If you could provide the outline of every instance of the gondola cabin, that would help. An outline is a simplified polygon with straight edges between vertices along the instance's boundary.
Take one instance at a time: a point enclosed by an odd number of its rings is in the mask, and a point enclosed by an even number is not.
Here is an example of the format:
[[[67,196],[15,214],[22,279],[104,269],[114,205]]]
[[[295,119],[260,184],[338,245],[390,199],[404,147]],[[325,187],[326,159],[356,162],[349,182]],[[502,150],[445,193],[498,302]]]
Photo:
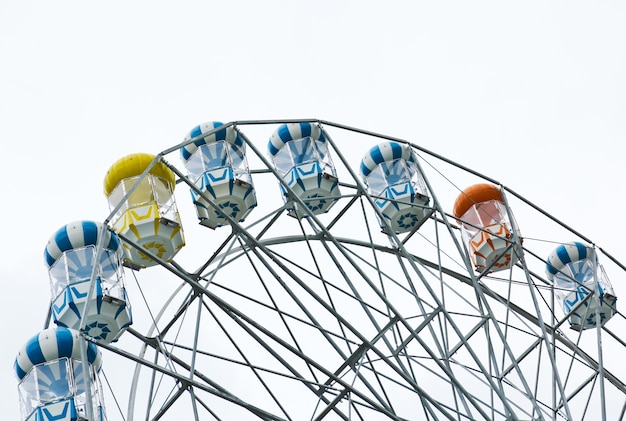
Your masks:
[[[589,329],[605,323],[616,313],[616,296],[603,268],[599,263],[594,248],[579,242],[573,242],[560,245],[547,258],[546,273],[548,280],[553,283],[556,297],[568,319],[571,328],[575,330]]]
[[[181,155],[190,179],[200,192],[192,189],[191,194],[198,218],[201,224],[213,228],[229,224],[229,218],[237,222],[243,222],[248,215],[257,204],[256,196],[245,153],[245,142],[241,135],[231,126],[217,130],[223,124],[218,122],[209,122],[195,127],[185,138],[186,145],[181,149]]]
[[[379,222],[383,232],[392,231],[396,233],[408,232],[420,226],[427,214],[429,202],[425,182],[417,166],[417,159],[410,146],[391,141],[382,143],[370,149],[361,161],[360,168],[360,174],[382,217],[378,216]]]
[[[89,221],[78,221],[63,226],[49,239],[44,252],[45,262],[48,268],[52,297],[51,309],[54,322],[59,326],[80,330],[81,324],[86,335],[108,343],[116,341],[132,323],[132,317],[123,281],[123,271],[121,263],[123,250],[118,236],[101,223]]]
[[[514,247],[513,236],[515,227],[511,224],[513,217],[507,210],[502,193],[496,185],[482,183],[470,186],[460,193],[454,203],[453,212],[460,225],[463,240],[466,245],[475,268],[479,272],[492,272],[504,270],[511,267],[518,259],[519,247]],[[519,236],[518,232],[514,233]]]
[[[93,343],[79,342],[84,341],[76,330],[59,327],[44,330],[29,340],[19,351],[14,364],[15,372],[19,380],[18,391],[23,421],[106,421],[105,412],[98,374],[101,366],[102,357],[98,348]],[[86,346],[86,374],[81,355],[80,346]],[[88,399],[90,399],[93,417],[89,417]]]
[[[270,158],[278,175],[284,180],[286,186],[280,183],[280,187],[283,198],[288,205],[289,214],[298,218],[305,217],[310,214],[317,215],[327,212],[338,200],[340,193],[336,171],[329,152],[327,139],[319,124],[307,123],[288,123],[280,126],[271,136],[268,147]],[[301,200],[307,209],[299,209],[300,203],[291,197],[291,193]]]
[[[143,268],[159,264],[146,251],[164,261],[170,261],[185,244],[181,222],[174,195],[175,175],[167,166],[153,155],[142,153],[138,153],[123,157],[111,166],[104,179],[104,190],[111,210],[116,210],[112,219],[113,228],[124,238],[140,247],[135,247],[125,241],[121,242],[125,252],[125,263],[132,268]]]

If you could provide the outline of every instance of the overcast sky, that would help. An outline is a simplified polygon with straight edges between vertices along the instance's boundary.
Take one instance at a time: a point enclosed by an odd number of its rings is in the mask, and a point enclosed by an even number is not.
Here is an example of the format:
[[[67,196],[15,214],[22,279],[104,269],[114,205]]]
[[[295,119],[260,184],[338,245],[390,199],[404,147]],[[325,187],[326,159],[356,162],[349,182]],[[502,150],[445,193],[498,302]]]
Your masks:
[[[0,302],[5,338],[0,351],[0,402],[7,420],[20,418],[12,363],[20,346],[43,327],[50,297],[43,252],[47,240],[62,224],[81,219],[103,220],[109,214],[101,183],[108,167],[121,156],[138,151],[156,153],[178,143],[192,127],[202,122],[259,119],[319,118],[406,139],[495,178],[574,227],[624,262],[623,186],[626,127],[626,3],[619,1],[554,1],[286,1],[57,1],[1,0],[0,5],[0,139],[3,145],[2,188],[3,240],[0,244],[0,280],[5,287]],[[615,290],[624,297],[623,279],[613,279]]]

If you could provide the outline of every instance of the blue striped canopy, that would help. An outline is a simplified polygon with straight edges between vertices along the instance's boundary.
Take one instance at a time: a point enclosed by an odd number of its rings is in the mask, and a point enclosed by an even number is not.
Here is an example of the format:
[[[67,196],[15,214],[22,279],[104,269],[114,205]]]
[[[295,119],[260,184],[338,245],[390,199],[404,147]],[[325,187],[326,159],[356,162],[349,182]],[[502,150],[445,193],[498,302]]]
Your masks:
[[[411,148],[407,145],[396,142],[388,141],[379,144],[370,149],[368,153],[364,157],[361,162],[360,171],[363,178],[368,176],[378,165],[384,162],[390,162],[399,159],[403,159],[409,162],[415,162],[416,158]]]
[[[181,149],[181,155],[185,163],[201,145],[214,143],[220,141],[226,141],[236,146],[243,151],[245,148],[245,142],[242,136],[235,130],[233,126],[230,126],[205,137],[200,137],[200,136],[224,125],[223,123],[215,121],[217,122],[206,122],[195,127],[187,134],[184,140],[185,142],[197,138],[194,142],[188,144]]]
[[[278,127],[271,137],[268,144],[268,148],[270,155],[275,156],[282,148],[288,142],[309,137],[317,141],[326,142],[327,140],[324,133],[319,125],[305,122],[301,123],[290,123],[284,124]]]
[[[547,259],[546,272],[549,280],[552,280],[555,275],[566,265],[570,263],[585,259],[592,259],[595,253],[592,247],[579,242],[571,242],[573,243],[563,244],[559,246],[551,253]]]
[[[16,374],[19,379],[23,379],[34,366],[42,363],[57,360],[64,357],[80,361],[81,360],[80,347],[79,341],[84,340],[80,335],[78,331],[62,327],[47,328],[31,338],[20,350],[16,358],[14,366]],[[87,342],[87,357],[88,361],[96,370],[100,370],[102,359],[101,352],[94,343]]]
[[[91,245],[97,246],[99,238],[102,232],[103,224],[91,221],[76,221],[62,227],[50,238],[44,251],[44,259],[49,268],[67,251]],[[124,253],[118,236],[107,228],[104,231],[104,248],[120,255]]]

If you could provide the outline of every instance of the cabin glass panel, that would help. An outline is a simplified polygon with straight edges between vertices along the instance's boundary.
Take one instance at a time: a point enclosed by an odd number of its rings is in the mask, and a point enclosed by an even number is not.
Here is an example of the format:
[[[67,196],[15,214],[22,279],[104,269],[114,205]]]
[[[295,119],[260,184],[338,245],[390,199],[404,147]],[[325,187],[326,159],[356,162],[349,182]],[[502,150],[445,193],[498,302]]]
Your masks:
[[[501,202],[496,200],[490,200],[484,202],[478,203],[469,208],[461,218],[462,226],[466,238],[468,239],[472,237],[483,228],[495,225],[504,225],[508,222],[506,217],[507,213],[505,205]]]
[[[37,386],[37,380],[35,370],[31,370],[20,382],[18,385],[18,390],[22,419],[26,419],[29,415],[39,404]]]
[[[596,276],[599,284],[601,294],[607,294],[615,296],[615,292],[614,291],[611,283],[607,275],[603,266],[598,264]]]
[[[126,210],[145,205],[156,203],[158,204],[160,216],[176,221],[178,221],[177,211],[173,194],[172,187],[168,181],[152,174],[147,174],[139,183],[137,187],[122,205],[116,214],[114,219],[118,219]],[[121,202],[134,185],[141,177],[137,176],[128,178],[121,180],[108,197],[110,207],[113,208]]]
[[[245,158],[243,146],[241,147],[226,141],[220,141],[212,143],[200,145],[190,158],[185,163],[190,178],[194,184],[199,185],[202,175],[206,172],[225,167],[232,167],[236,179],[251,183],[247,162]]]
[[[414,185],[417,191],[426,196],[428,192],[427,191],[426,184],[423,177],[419,171],[418,167],[416,162],[410,161],[404,161],[410,176],[412,184]]]
[[[250,177],[248,165],[245,155],[244,145],[240,146],[231,143],[227,143],[228,158],[236,178],[240,179],[249,183],[251,182]]]
[[[287,142],[278,152],[273,159],[277,172],[282,176],[286,175],[291,169],[299,165],[314,162],[319,162],[323,172],[330,174],[335,175],[335,171],[325,142],[314,140],[309,137],[299,139]]]
[[[72,397],[75,390],[73,384],[72,372],[70,363],[68,358],[60,358],[60,359],[39,364],[33,367],[18,385],[22,413],[24,420],[36,408],[43,405]]]
[[[384,172],[380,164],[367,176],[367,184],[369,188],[371,194],[375,196],[380,196],[385,190],[388,187]]]
[[[53,301],[68,286],[75,283],[89,281],[91,278],[93,268],[95,264],[95,277],[101,281],[103,290],[106,291],[106,295],[123,298],[122,284],[123,280],[123,274],[118,255],[109,249],[103,249],[100,255],[98,264],[94,263],[96,259],[96,247],[92,245],[87,246],[66,251],[63,254],[53,265],[49,271]]]
[[[557,296],[562,300],[569,298],[572,292],[578,291],[585,295],[597,288],[601,295],[607,294],[614,295],[614,291],[602,265],[597,265],[597,270],[594,275],[593,263],[589,258],[577,261],[568,263],[554,276],[554,283]],[[580,286],[585,286],[581,290]]]
[[[83,372],[83,365],[81,361],[76,360],[72,360],[74,384],[74,402],[79,415],[85,416],[87,413],[87,396]],[[93,367],[88,363],[88,371],[90,387],[90,392],[92,400],[92,405],[96,414],[96,420],[102,421],[98,415],[101,411],[98,409],[103,407],[103,401],[102,390],[99,379]]]
[[[372,195],[377,196],[382,196],[385,190],[389,187],[410,182],[420,194],[426,195],[426,189],[424,180],[419,174],[416,164],[402,159],[395,160],[379,163],[370,174],[366,177],[368,186]]]

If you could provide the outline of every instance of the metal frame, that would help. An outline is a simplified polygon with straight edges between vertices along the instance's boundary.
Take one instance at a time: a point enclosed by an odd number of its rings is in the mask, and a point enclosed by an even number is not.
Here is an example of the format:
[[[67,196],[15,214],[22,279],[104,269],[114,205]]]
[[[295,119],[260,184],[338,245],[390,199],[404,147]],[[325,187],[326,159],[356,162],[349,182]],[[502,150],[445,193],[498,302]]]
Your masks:
[[[460,238],[456,222],[439,200],[440,182],[431,180],[451,167],[471,178],[501,185],[508,209],[524,206],[551,225],[591,244],[590,240],[502,184],[409,141],[322,120],[245,120],[226,123],[240,132],[246,143],[255,186],[283,182],[260,147],[245,132],[253,126],[270,126],[290,122],[310,122],[322,125],[339,171],[343,196],[328,214],[296,219],[288,216],[280,196],[258,198],[259,205],[243,224],[225,216],[231,226],[212,231],[183,216],[184,230],[204,229],[211,247],[188,244],[199,263],[192,270],[177,261],[165,262],[143,250],[161,265],[136,272],[138,289],[153,277],[172,277],[172,289],[158,312],[150,310],[154,323],[148,330],[130,329],[118,344],[94,343],[135,365],[124,419],[160,419],[169,413],[197,419],[232,419],[243,416],[272,420],[307,419],[341,419],[346,420],[403,419],[582,419],[587,415],[611,420],[623,415],[626,404],[626,370],[617,362],[608,367],[605,349],[623,353],[626,345],[616,332],[626,323],[619,311],[609,323],[593,332],[574,332],[564,328],[567,317],[554,308],[553,291],[539,268],[546,263],[529,239],[512,238],[522,255],[513,269],[494,274],[476,274]],[[357,162],[345,152],[356,146],[340,142],[344,134],[359,137],[358,152],[367,152],[366,142],[389,140],[410,145],[416,152],[433,203],[429,218],[417,230],[401,235],[382,233],[375,216],[381,214],[354,170]],[[185,185],[202,195],[168,155],[178,153],[184,142],[157,154],[154,162],[163,161]],[[626,270],[613,256],[597,248],[613,265],[614,272]],[[449,190],[459,189],[450,181]]]

